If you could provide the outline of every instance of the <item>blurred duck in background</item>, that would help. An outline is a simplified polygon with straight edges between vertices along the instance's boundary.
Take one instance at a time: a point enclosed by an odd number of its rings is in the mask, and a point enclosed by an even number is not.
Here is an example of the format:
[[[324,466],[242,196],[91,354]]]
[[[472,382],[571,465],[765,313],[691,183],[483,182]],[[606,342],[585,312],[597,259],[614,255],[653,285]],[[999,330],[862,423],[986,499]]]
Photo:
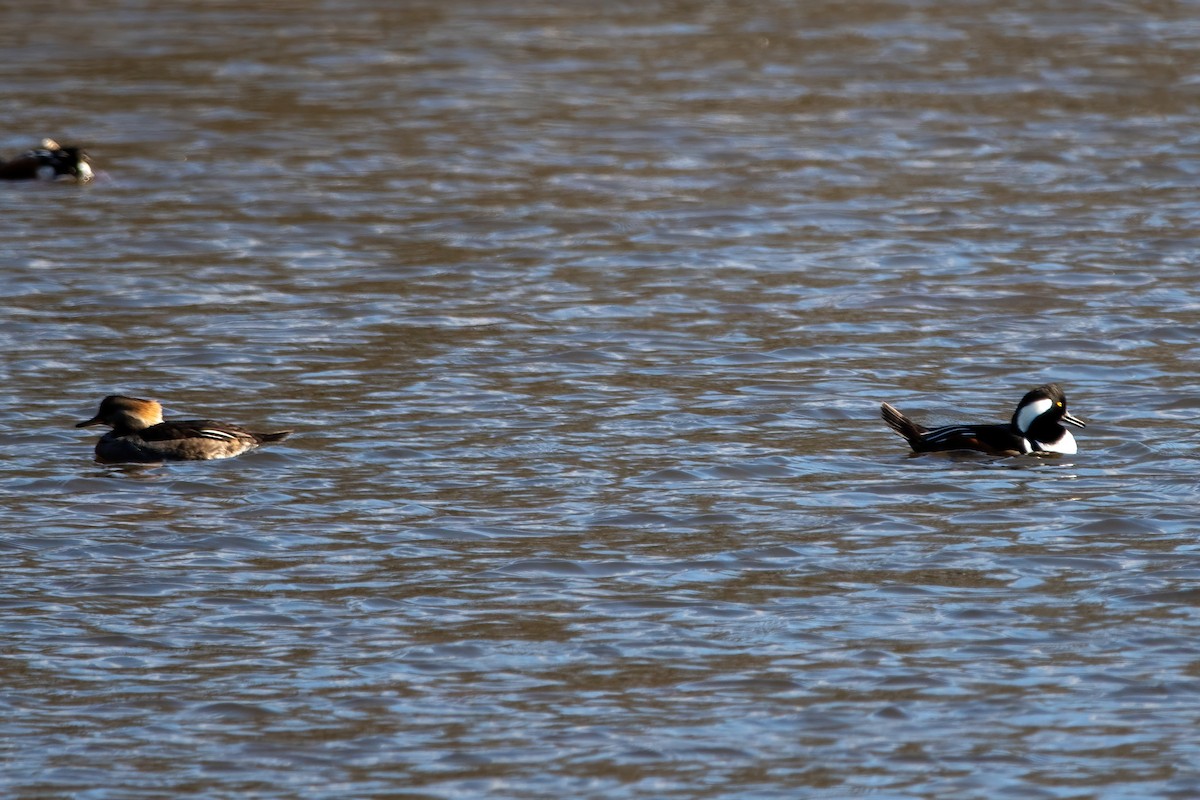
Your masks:
[[[45,139],[38,148],[32,149],[8,161],[0,159],[0,180],[66,180],[82,183],[90,181],[94,176],[88,157],[79,147],[63,147],[53,140]]]

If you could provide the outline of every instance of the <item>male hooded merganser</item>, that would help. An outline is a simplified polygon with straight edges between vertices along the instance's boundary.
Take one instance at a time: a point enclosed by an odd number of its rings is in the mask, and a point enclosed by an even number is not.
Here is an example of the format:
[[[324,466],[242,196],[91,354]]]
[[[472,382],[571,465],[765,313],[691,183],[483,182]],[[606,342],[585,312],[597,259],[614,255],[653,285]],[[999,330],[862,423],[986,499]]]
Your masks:
[[[99,439],[96,446],[96,460],[105,463],[119,463],[123,462],[154,463],[171,460],[207,460],[233,457],[262,444],[284,440],[293,431],[287,430],[270,433],[255,433],[227,423],[207,420],[163,421],[161,404],[155,401],[112,394],[103,400],[95,417],[77,424],[79,428],[96,425],[109,425],[113,429]]]
[[[86,183],[94,177],[87,155],[81,149],[74,147],[62,147],[52,139],[44,139],[39,148],[29,150],[17,157],[7,161],[0,159],[0,180],[71,180],[81,183]]]
[[[1083,428],[1086,423],[1067,412],[1066,396],[1057,384],[1049,383],[1031,390],[1020,401],[1009,424],[977,425],[952,425],[930,429],[913,422],[888,403],[881,404],[882,419],[894,430],[906,439],[915,452],[974,450],[999,455],[1034,454],[1076,454],[1077,446],[1074,436],[1059,423],[1064,422]]]

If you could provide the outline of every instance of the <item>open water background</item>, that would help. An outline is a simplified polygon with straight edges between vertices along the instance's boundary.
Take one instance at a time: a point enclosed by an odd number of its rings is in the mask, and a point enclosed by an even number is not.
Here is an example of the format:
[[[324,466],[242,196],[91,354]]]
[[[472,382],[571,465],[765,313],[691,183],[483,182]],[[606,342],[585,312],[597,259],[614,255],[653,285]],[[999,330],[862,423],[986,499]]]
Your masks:
[[[1196,268],[1200,165],[1200,7],[1194,2],[471,2],[20,2],[0,0],[0,152],[12,156],[46,136],[88,147],[101,174],[93,185],[0,185],[0,396],[0,794],[21,798],[1193,798],[1200,795],[1199,275]],[[158,397],[173,416],[222,418],[259,429],[298,428],[290,441],[231,461],[133,469],[92,463],[94,432],[73,429],[111,392]],[[1078,456],[1051,460],[909,455],[876,411],[888,399],[921,421],[1005,420],[1023,391],[1050,378],[1065,385],[1075,413],[1089,420]]]

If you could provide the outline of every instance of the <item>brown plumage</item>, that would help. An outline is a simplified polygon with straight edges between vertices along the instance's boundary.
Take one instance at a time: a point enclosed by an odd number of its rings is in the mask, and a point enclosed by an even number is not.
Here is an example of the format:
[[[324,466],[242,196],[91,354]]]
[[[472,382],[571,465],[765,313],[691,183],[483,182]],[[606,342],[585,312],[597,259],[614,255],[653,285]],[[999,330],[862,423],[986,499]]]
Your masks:
[[[95,417],[75,425],[80,428],[96,425],[108,425],[113,429],[101,437],[96,446],[96,459],[103,463],[153,463],[175,460],[207,460],[233,457],[266,443],[281,441],[291,434],[291,430],[263,433],[252,432],[232,424],[210,420],[163,421],[161,404],[155,401],[112,394],[103,400]]]

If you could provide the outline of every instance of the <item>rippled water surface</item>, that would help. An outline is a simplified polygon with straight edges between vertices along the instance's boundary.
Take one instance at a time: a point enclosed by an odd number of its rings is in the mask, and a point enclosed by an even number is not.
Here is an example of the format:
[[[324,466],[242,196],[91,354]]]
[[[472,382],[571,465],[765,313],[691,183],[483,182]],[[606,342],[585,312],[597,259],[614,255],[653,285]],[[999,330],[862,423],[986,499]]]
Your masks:
[[[3,184],[0,526],[0,794],[32,798],[797,798],[1191,798],[1200,796],[1200,559],[1198,514],[1200,126],[1200,10],[1195,3],[791,2],[738,3],[354,2],[63,3],[60,9],[0,0],[1,152],[11,156],[46,136],[88,147],[100,176],[91,186]],[[72,428],[112,392],[160,398],[173,416],[227,419],[258,429],[297,428],[289,441],[230,461],[133,468],[93,463],[95,431]],[[924,421],[1005,420],[1028,387],[1057,379],[1085,420],[1078,456],[1052,459],[911,455],[877,417],[883,399]]]

